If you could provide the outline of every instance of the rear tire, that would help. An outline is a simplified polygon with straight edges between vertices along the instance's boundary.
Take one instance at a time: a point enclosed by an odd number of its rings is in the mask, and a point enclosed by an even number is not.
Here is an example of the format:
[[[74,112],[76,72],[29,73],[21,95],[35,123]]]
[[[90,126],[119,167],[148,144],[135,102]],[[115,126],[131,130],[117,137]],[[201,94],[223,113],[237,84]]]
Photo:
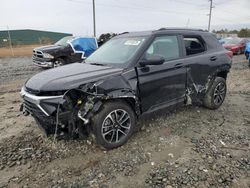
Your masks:
[[[132,109],[127,103],[119,101],[111,101],[113,102],[108,102],[104,104],[102,109],[92,118],[93,131],[96,138],[96,143],[107,149],[111,149],[116,148],[125,144],[132,135],[135,129],[136,119],[135,113]]]
[[[248,61],[248,65],[250,68],[250,58]]]
[[[218,109],[222,104],[223,103],[226,96],[227,87],[225,78],[220,77],[216,77],[211,86],[207,92],[204,99],[204,106],[210,109]]]

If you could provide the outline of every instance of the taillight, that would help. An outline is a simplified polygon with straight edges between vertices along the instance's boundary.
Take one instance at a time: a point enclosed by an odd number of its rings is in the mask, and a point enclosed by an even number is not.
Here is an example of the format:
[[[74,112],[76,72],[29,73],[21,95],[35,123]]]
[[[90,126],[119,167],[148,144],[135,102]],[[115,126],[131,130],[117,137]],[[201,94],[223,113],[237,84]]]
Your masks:
[[[227,51],[226,53],[229,57],[231,60],[233,57],[233,52],[231,51]]]

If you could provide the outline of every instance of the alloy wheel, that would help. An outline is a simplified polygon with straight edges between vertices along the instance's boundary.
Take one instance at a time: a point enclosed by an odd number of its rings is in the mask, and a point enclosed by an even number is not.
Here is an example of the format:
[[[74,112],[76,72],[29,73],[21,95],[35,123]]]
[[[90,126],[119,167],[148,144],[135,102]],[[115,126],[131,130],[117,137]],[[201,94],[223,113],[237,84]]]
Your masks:
[[[102,135],[105,141],[111,143],[117,143],[119,142],[128,135],[129,132],[131,127],[131,118],[129,114],[124,110],[120,109],[116,109],[108,114],[104,120],[102,124]]]
[[[224,100],[226,92],[226,87],[224,83],[220,82],[216,87],[214,91],[214,102],[216,105],[220,105]]]

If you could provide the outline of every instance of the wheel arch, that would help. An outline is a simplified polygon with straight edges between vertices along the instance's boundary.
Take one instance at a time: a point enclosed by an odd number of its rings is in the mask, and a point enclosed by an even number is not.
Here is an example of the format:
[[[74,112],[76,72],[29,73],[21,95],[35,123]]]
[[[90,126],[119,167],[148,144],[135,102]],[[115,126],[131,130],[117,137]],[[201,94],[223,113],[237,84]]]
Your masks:
[[[119,97],[110,98],[110,99],[104,101],[104,103],[106,102],[115,101],[119,101],[124,102],[129,105],[134,112],[137,117],[141,114],[140,107],[138,102],[136,98],[132,96],[121,96]]]
[[[55,57],[54,60],[55,61],[59,59],[63,59],[66,63],[67,61],[67,56],[57,56],[59,57]]]
[[[208,77],[205,88],[205,92],[204,94],[210,89],[213,83],[216,78],[217,77],[221,77],[225,79],[226,80],[227,80],[227,76],[229,72],[230,68],[229,66],[225,66],[221,68],[216,70],[215,72]]]
[[[222,71],[217,72],[216,77],[221,77],[225,79],[226,81],[227,77],[228,71],[224,70],[220,70]]]

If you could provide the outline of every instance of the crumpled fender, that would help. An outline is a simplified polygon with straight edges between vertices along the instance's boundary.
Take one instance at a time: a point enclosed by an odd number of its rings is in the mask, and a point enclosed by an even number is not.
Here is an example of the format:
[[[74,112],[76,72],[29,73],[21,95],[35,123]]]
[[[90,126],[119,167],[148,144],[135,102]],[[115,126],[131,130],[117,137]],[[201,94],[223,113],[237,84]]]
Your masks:
[[[80,92],[82,96],[82,100],[80,109],[78,115],[79,118],[83,120],[85,124],[89,123],[89,119],[95,114],[99,111],[105,102],[106,101],[116,99],[125,99],[131,102],[134,106],[136,115],[138,115],[141,113],[139,100],[137,96],[137,91],[132,88],[137,88],[132,86],[131,86],[129,82],[124,79],[124,77],[120,75],[108,79],[102,80],[101,80],[83,85],[78,89],[72,90],[74,92]]]
[[[106,100],[109,99],[128,99],[132,100],[136,108],[135,109],[136,114],[138,115],[140,114],[139,101],[136,89],[137,87],[136,85],[132,86],[130,84],[122,75],[118,75],[120,76],[113,77],[110,79],[109,79],[102,81],[102,80],[97,82],[94,84],[95,88],[97,94],[102,94],[106,96],[107,97]]]

